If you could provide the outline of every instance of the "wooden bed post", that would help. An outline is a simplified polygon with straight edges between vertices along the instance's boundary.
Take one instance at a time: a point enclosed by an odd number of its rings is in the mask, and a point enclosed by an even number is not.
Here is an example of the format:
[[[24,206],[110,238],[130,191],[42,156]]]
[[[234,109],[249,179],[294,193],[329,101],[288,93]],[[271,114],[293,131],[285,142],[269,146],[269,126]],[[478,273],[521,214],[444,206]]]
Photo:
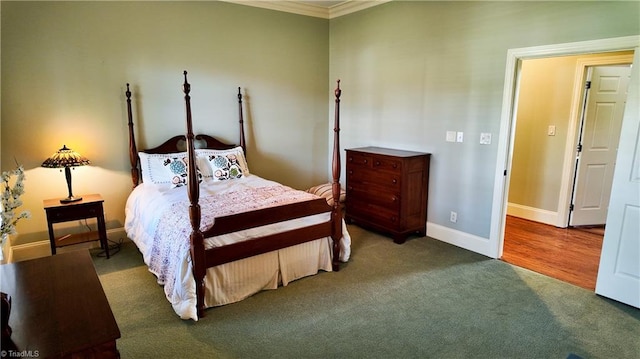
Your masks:
[[[199,182],[197,177],[195,148],[190,101],[190,85],[187,81],[187,71],[184,71],[184,81],[183,90],[185,94],[185,98],[187,130],[186,138],[187,142],[188,168],[188,195],[190,202],[189,212],[192,231],[190,237],[190,247],[192,267],[194,278],[196,285],[196,292],[197,302],[196,306],[198,319],[204,317],[204,296],[205,290],[204,279],[206,270],[204,242],[204,236],[200,229],[201,217],[201,209],[199,203]]]
[[[333,203],[332,220],[333,226],[332,230],[333,250],[333,257],[332,266],[334,271],[339,271],[340,251],[340,243],[342,236],[342,212],[340,200],[341,185],[340,182],[341,164],[339,135],[340,129],[340,98],[341,94],[340,81],[338,78],[337,83],[337,87],[334,92],[335,96],[334,138],[332,172],[333,178],[332,189]]]
[[[135,138],[132,112],[131,101],[131,92],[129,87],[129,83],[126,83],[127,89],[125,93],[127,100],[128,127],[129,131],[129,153],[131,168],[131,175],[134,189],[139,183],[139,178],[138,161],[139,161]]]
[[[243,117],[242,98],[241,89],[242,88],[238,87],[238,93],[237,98],[238,96],[239,114],[240,138],[240,146],[242,147],[244,154],[246,160],[247,155],[246,150],[246,144],[245,140],[244,123]]]

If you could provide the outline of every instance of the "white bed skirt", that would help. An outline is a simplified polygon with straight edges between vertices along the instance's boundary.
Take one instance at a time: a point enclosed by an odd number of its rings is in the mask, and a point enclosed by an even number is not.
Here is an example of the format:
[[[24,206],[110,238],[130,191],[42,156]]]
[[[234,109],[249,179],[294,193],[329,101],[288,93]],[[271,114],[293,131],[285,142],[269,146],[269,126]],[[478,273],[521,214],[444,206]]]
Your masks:
[[[275,289],[280,285],[284,286],[297,279],[316,274],[321,270],[326,271],[332,271],[330,240],[320,239],[276,251],[213,267],[208,269],[206,277],[205,306],[210,307],[218,306],[236,302],[244,299],[262,290]]]

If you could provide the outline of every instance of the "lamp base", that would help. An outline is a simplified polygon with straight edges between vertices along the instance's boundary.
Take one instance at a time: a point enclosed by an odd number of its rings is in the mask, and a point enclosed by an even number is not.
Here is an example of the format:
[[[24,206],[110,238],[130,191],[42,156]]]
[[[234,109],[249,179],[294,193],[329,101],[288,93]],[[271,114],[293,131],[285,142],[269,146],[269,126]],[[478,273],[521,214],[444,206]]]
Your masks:
[[[60,203],[70,203],[80,201],[82,200],[82,197],[75,197],[71,196],[60,200]]]

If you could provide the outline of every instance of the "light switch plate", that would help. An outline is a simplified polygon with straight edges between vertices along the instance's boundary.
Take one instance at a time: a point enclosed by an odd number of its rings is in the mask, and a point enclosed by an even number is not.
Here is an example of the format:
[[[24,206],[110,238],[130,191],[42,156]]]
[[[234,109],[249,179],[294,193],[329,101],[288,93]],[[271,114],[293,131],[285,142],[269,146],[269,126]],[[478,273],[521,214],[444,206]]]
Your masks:
[[[454,131],[447,131],[446,134],[446,141],[449,142],[455,142],[456,140],[456,132]]]
[[[463,142],[463,138],[464,138],[463,132],[457,132],[456,141],[457,142]]]

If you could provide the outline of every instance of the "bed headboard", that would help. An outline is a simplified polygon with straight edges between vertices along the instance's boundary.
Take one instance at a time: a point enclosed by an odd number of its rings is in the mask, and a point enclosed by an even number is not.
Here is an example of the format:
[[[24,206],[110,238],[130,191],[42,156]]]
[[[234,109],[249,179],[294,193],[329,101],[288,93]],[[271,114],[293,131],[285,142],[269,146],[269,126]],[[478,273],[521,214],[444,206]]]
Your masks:
[[[133,120],[133,114],[131,102],[131,97],[130,84],[126,83],[126,94],[129,137],[129,155],[131,167],[131,176],[134,188],[141,182],[141,174],[140,163],[136,141]],[[156,154],[182,152],[187,151],[186,135],[177,135],[167,140],[158,146],[140,151],[145,153]],[[195,136],[195,143],[197,148],[222,150],[235,148],[239,145],[226,143],[212,136],[204,134],[199,134]],[[237,95],[239,112],[240,140],[239,146],[242,146],[246,158],[246,147],[244,131],[243,109],[241,88],[239,86]]]

